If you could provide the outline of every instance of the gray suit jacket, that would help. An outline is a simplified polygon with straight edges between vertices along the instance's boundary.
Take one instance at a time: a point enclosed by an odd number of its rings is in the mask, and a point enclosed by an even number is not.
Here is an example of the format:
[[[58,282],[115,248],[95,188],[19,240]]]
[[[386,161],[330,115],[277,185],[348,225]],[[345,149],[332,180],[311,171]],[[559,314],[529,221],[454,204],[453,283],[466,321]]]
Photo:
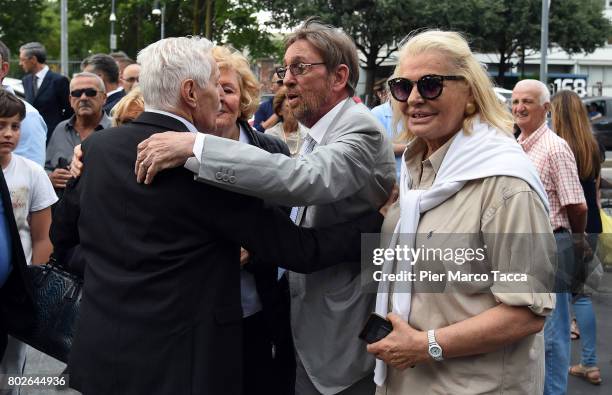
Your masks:
[[[366,107],[348,100],[330,125],[320,144],[310,154],[294,159],[278,154],[271,154],[252,146],[208,135],[204,143],[198,179],[225,189],[258,197],[272,203],[285,206],[308,206],[300,224],[307,226],[324,226],[353,219],[384,203],[395,181],[395,163],[391,144],[387,139],[383,128]],[[340,262],[335,266],[312,274],[289,273],[291,300],[291,322],[296,350],[314,385],[324,394],[336,394],[374,371],[374,358],[367,353],[365,343],[358,339],[358,334],[374,306],[375,295],[361,292],[360,262]]]

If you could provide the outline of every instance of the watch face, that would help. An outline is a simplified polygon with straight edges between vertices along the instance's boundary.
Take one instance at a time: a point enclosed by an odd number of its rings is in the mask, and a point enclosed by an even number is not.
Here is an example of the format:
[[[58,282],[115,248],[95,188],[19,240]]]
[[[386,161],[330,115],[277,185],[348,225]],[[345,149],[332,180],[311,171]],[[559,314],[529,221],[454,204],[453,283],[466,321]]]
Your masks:
[[[430,355],[434,358],[437,358],[441,356],[442,354],[442,348],[436,345],[433,345],[429,347],[429,351]]]

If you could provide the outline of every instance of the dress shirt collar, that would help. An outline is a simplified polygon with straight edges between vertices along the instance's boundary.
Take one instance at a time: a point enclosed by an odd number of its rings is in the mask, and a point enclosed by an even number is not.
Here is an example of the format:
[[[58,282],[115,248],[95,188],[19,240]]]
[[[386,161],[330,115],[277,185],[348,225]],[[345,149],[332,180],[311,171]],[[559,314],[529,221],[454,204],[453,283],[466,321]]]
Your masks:
[[[168,116],[178,120],[184,124],[185,126],[190,132],[197,133],[199,132],[195,126],[189,121],[182,117],[176,114],[161,110],[153,109],[144,107],[146,112],[156,113]]]
[[[39,72],[35,73],[35,74],[38,79],[38,86],[40,87],[44,78],[49,70],[49,67],[46,65],[44,65],[42,69]]]
[[[520,134],[517,140],[518,142],[523,148],[525,152],[529,152],[531,149],[539,140],[549,128],[548,127],[546,122],[545,122],[528,137],[523,133]]]
[[[111,127],[111,119],[103,110],[102,115],[102,116],[98,124],[95,128],[96,131],[109,128]],[[74,125],[76,120],[76,116],[77,115],[73,114],[66,124],[66,131],[73,131],[74,129]]]
[[[251,141],[249,136],[246,131],[241,124],[240,126],[239,124],[239,130],[240,134],[239,137],[239,141],[246,144],[251,144]]]
[[[122,86],[119,86],[118,88],[114,90],[107,93],[107,97],[109,97],[115,93],[119,92],[124,89]]]
[[[321,118],[313,125],[310,129],[308,133],[318,144],[320,144],[328,130],[329,127],[340,110],[347,100],[351,100],[351,98],[347,98],[341,101]]]

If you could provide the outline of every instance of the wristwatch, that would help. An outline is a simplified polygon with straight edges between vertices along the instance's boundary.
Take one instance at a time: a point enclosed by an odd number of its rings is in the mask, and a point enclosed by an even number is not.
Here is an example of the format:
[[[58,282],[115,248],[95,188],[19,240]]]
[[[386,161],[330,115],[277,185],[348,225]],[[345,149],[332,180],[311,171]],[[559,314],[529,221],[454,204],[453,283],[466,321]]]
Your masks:
[[[441,347],[437,342],[435,338],[434,330],[432,329],[427,332],[428,342],[428,352],[431,357],[436,361],[442,361],[444,360],[443,355],[443,351]]]

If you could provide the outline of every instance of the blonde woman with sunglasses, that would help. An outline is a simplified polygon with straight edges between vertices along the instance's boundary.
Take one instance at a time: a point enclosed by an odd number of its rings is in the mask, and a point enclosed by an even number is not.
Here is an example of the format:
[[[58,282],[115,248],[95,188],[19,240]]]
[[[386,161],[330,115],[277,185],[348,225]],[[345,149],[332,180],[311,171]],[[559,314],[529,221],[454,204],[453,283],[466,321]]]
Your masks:
[[[428,30],[409,37],[400,50],[394,77],[388,81],[395,116],[410,139],[403,156],[399,200],[390,208],[382,228],[382,248],[387,249],[379,278],[376,312],[390,321],[392,332],[366,348],[377,358],[375,374],[378,394],[395,395],[404,394],[543,393],[544,342],[541,333],[545,319],[554,307],[554,296],[545,285],[552,272],[554,253],[554,240],[548,217],[547,197],[536,171],[512,136],[512,118],[495,96],[491,81],[472,53],[464,37],[460,33]]]

